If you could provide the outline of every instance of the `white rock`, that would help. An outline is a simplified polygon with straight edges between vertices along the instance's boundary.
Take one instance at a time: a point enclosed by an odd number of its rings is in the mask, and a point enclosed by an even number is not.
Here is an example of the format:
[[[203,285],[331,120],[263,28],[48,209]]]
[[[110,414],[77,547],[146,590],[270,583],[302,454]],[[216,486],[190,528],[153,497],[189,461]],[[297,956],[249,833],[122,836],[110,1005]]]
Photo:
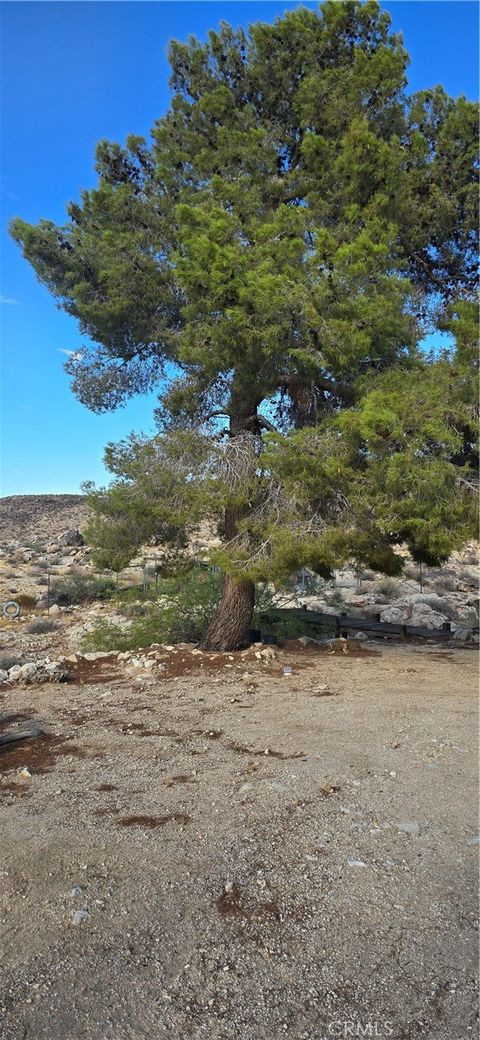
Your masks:
[[[421,828],[419,821],[405,821],[397,824],[397,830],[408,834],[417,836],[420,834]]]
[[[111,657],[112,656],[117,656],[117,651],[107,651],[103,652],[99,651],[97,652],[88,652],[83,655],[84,659],[91,662]]]
[[[427,593],[415,593],[402,597],[402,604],[411,605],[421,604],[426,605],[432,609],[441,611],[442,605],[444,601],[438,594],[429,592]]]
[[[15,665],[10,668],[8,672],[9,678],[15,678],[19,676],[21,672],[21,667],[23,667],[19,665]]]
[[[83,909],[75,911],[72,915],[72,923],[75,927],[80,925],[89,919],[90,915],[87,910]]]
[[[33,775],[31,771],[28,767],[24,767],[18,774],[20,778],[25,779],[30,779]]]
[[[22,666],[20,675],[23,678],[31,677],[37,672],[38,668],[37,664],[34,662],[29,662]]]
[[[448,620],[446,616],[434,610],[426,604],[418,603],[413,606],[412,609],[410,624],[414,626],[424,626],[435,629],[440,629]]]
[[[52,662],[45,662],[43,667],[45,671],[49,674],[55,674],[59,673],[62,669],[61,665],[57,660]]]
[[[260,651],[258,656],[264,659],[269,660],[275,659],[277,656],[276,651],[271,647],[266,647]]]
[[[456,626],[453,630],[452,634],[454,639],[464,641],[472,641],[472,632],[469,628],[462,626]]]
[[[9,676],[9,675],[8,671],[1,669],[0,670],[0,682],[4,682],[8,680]]]
[[[363,861],[354,857],[348,857],[347,862],[350,867],[362,868],[366,868],[367,864]]]
[[[381,611],[380,616],[380,621],[383,622],[398,624],[403,624],[410,620],[411,614],[411,607],[397,605],[395,606],[390,606]]]

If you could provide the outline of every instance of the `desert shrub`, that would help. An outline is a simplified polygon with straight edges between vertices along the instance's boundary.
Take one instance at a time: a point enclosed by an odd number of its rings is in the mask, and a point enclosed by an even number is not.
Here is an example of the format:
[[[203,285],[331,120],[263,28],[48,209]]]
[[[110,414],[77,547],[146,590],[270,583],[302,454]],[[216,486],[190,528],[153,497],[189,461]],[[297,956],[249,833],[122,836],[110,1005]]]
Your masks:
[[[159,584],[156,601],[131,606],[128,612],[133,621],[127,630],[102,619],[84,638],[84,648],[95,650],[133,650],[149,645],[153,642],[198,642],[202,637],[217,605],[221,584],[221,575],[198,568],[194,568],[177,578],[163,579]]]
[[[40,575],[37,579],[36,584],[40,586],[47,586],[48,582],[48,580],[46,576]]]
[[[13,565],[23,564],[23,557],[19,553],[15,551],[16,552],[11,552],[7,553],[5,557],[5,561],[10,564]]]
[[[5,655],[0,657],[0,670],[7,671],[15,665],[21,664],[20,658],[13,656]]]
[[[368,570],[361,570],[357,573],[357,577],[362,581],[374,581],[376,577],[375,572]]]
[[[419,582],[421,574],[420,567],[412,563],[410,563],[405,566],[404,570],[404,574],[406,578]]]
[[[442,595],[447,592],[453,592],[457,589],[457,584],[456,580],[448,575],[442,576],[432,583],[431,587],[437,594]]]
[[[274,608],[269,614],[271,620],[267,621],[259,615],[253,618],[252,627],[260,629],[263,634],[271,633],[276,636],[279,642],[291,639],[298,639],[305,636],[312,638],[322,638],[334,636],[336,629],[335,621],[322,625],[321,632],[314,629],[306,622],[299,618],[287,609],[276,612]]]
[[[58,629],[58,624],[53,620],[46,618],[37,618],[26,627],[27,634],[44,634],[52,632]]]
[[[462,568],[458,573],[458,581],[471,587],[476,587],[478,583],[478,575],[473,574],[472,571],[466,568]]]
[[[25,593],[15,594],[15,600],[23,609],[30,610],[36,606],[37,602],[37,598],[29,595]]]
[[[115,582],[107,577],[94,577],[76,572],[72,572],[63,579],[55,579],[50,588],[50,604],[56,603],[60,606],[67,606],[109,599],[115,591]]]
[[[331,606],[342,608],[344,607],[344,596],[341,589],[333,589],[325,598],[326,602]]]
[[[387,597],[390,599],[398,599],[401,595],[401,590],[398,583],[395,579],[388,577],[383,577],[376,583],[375,592],[383,597]]]
[[[31,550],[37,552],[45,552],[45,547],[43,542],[36,540],[31,541],[26,541],[23,546],[23,547]]]

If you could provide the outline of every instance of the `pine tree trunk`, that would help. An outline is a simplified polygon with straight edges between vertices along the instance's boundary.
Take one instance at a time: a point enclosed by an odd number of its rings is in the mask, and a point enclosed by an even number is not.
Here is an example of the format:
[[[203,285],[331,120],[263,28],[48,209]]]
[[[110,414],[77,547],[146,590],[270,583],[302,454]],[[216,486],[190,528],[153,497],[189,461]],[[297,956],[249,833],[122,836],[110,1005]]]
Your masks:
[[[255,587],[253,581],[235,581],[230,575],[226,575],[222,595],[216,613],[209,626],[202,645],[202,649],[222,651],[236,650],[246,643],[248,631],[250,627],[254,604]]]
[[[201,645],[203,649],[221,651],[236,650],[246,643],[254,607],[255,595],[255,583],[247,580],[237,581],[231,575],[226,574],[221,598],[216,611]],[[230,437],[235,438],[250,428],[255,417],[258,401],[238,399],[232,391],[230,419]],[[236,507],[228,506],[225,511],[224,528],[227,542],[233,540],[238,532],[237,522],[244,514]]]

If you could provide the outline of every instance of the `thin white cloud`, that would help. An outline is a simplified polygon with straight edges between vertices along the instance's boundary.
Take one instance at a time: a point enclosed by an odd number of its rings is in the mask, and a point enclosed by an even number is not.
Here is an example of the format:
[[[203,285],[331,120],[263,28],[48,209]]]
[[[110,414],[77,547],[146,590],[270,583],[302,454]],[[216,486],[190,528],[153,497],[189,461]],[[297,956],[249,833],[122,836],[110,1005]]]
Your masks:
[[[70,358],[79,359],[82,355],[82,350],[71,350],[63,348],[58,348],[58,352],[63,354]]]
[[[10,305],[18,305],[19,301],[15,299],[11,298],[1,295],[0,298],[0,302],[1,304]]]

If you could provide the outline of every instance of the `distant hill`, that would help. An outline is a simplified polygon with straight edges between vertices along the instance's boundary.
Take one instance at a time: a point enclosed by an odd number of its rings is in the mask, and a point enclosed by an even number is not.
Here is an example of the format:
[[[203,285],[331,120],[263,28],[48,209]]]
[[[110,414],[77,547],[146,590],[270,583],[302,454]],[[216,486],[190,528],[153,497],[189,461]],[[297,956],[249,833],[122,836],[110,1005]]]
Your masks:
[[[15,540],[20,542],[42,540],[52,541],[71,528],[82,528],[87,522],[87,509],[84,496],[72,494],[58,495],[17,495],[0,498],[0,540],[4,542]]]

